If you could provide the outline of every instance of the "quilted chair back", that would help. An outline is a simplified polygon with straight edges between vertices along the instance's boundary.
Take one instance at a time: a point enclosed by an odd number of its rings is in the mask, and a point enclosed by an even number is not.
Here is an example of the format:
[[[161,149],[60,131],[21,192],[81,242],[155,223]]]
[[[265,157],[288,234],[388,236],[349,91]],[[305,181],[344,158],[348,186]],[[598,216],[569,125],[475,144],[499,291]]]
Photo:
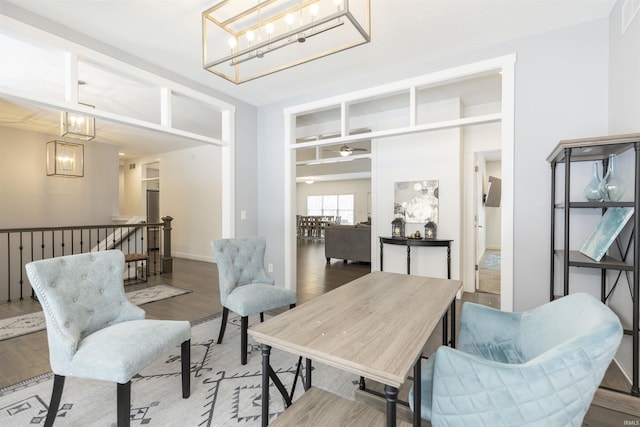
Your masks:
[[[502,426],[509,425],[580,426],[596,391],[621,341],[623,331],[618,317],[596,298],[586,294],[572,294],[529,311],[521,313],[506,313],[465,302],[462,311],[458,350],[442,347],[436,353],[433,375],[432,420],[433,426],[462,425],[479,425]]]
[[[246,238],[225,239],[214,241],[211,244],[216,260],[219,273],[219,285],[221,302],[224,307],[227,297],[236,287],[254,283],[262,283],[271,285],[275,282],[268,275],[264,268],[264,256],[266,248],[266,240],[261,237],[244,237]]]
[[[72,357],[76,352],[79,341],[88,335],[105,327],[126,321],[144,318],[146,312],[128,301],[125,295],[123,282],[124,264],[124,256],[122,252],[115,250],[65,256],[37,261],[26,264],[26,270],[28,277],[42,307],[46,322],[49,346],[51,367],[54,373],[64,375],[69,374],[68,369]]]

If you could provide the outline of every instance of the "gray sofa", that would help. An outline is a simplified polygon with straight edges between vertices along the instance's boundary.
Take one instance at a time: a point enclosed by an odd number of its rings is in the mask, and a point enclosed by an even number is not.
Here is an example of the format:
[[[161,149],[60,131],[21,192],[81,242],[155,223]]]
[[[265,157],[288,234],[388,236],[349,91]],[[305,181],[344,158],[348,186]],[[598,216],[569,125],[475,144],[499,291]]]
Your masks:
[[[361,224],[353,225],[348,225],[328,224],[325,229],[325,257],[329,263],[331,258],[342,259],[346,262],[348,260],[366,262],[371,262],[371,229],[370,225]]]

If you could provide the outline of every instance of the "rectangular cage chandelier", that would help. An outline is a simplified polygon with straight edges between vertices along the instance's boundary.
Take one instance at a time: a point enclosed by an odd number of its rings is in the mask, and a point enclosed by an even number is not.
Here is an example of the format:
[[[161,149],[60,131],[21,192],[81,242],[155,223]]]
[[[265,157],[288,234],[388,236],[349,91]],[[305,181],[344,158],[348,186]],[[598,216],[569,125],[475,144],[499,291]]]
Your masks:
[[[370,0],[223,0],[202,13],[203,49],[203,68],[236,84],[242,83],[369,42],[371,38],[370,25]]]
[[[84,145],[64,141],[54,140],[46,143],[46,171],[48,176],[77,177],[84,177]]]

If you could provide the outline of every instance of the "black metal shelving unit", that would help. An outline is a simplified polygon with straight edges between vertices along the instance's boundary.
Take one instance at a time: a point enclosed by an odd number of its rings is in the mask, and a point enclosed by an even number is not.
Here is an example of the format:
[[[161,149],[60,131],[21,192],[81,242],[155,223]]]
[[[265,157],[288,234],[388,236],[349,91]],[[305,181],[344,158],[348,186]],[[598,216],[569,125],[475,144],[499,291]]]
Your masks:
[[[629,280],[628,273],[632,275],[630,286],[632,302],[632,325],[623,332],[627,335],[631,335],[633,350],[631,395],[640,397],[639,371],[640,349],[640,288],[639,284],[640,274],[640,197],[640,133],[560,141],[547,159],[551,165],[551,225],[550,300],[555,299],[555,267],[556,257],[561,260],[563,271],[563,296],[570,293],[570,272],[572,267],[599,269],[601,273],[601,300],[604,304],[622,276]],[[630,239],[625,248],[623,242],[620,259],[610,253],[597,262],[577,251],[569,250],[569,239],[571,231],[571,211],[578,209],[599,209],[604,213],[608,207],[634,207],[634,214],[630,226],[632,227]],[[570,200],[571,181],[570,176],[572,162],[585,161],[601,161],[604,172],[607,168],[609,154],[621,154],[629,150],[634,150],[635,158],[635,183],[627,183],[628,191],[633,191],[633,200],[622,202],[578,202]],[[562,249],[556,249],[556,213],[559,209],[564,211],[564,227],[562,239]],[[556,179],[558,165],[564,165],[564,185],[563,202],[556,203],[557,186]],[[607,270],[614,270],[620,272],[607,293]]]

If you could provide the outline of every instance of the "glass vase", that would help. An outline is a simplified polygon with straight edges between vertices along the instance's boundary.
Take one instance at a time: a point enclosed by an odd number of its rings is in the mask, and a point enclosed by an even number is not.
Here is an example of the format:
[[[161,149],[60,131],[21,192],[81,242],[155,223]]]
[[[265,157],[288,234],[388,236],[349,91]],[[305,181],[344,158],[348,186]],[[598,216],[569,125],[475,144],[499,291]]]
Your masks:
[[[599,186],[599,190],[604,201],[620,201],[627,187],[618,174],[616,164],[616,155],[612,153],[609,157],[607,171]]]
[[[594,162],[592,168],[592,174],[591,178],[589,182],[584,190],[584,196],[588,201],[593,202],[598,202],[603,200],[599,187],[601,181],[599,177],[599,171],[598,173],[599,166],[597,162]]]

